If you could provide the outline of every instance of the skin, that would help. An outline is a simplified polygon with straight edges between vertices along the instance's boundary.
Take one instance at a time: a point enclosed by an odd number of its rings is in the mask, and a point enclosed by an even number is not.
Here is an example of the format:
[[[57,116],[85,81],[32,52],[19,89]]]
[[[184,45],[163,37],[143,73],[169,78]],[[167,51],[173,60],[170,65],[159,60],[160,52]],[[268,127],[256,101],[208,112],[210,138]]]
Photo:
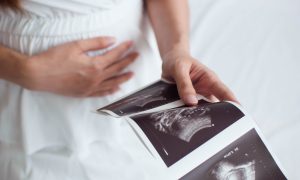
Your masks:
[[[119,89],[119,85],[129,79],[133,76],[132,72],[128,72],[120,74],[120,72],[135,60],[138,55],[135,52],[123,57],[124,53],[132,46],[132,42],[125,42],[103,55],[94,57],[90,57],[85,53],[88,51],[106,48],[112,45],[115,40],[111,37],[100,37],[91,39],[76,41],[57,46],[39,54],[29,57],[7,48],[0,47],[1,58],[0,59],[0,78],[8,80],[20,85],[25,88],[37,91],[45,91],[68,96],[78,97],[103,96],[114,93]]]
[[[25,88],[36,91],[44,91],[67,96],[81,97],[98,96],[103,96],[114,93],[118,90],[120,85],[128,80],[133,76],[133,72],[119,73],[125,68],[133,62],[138,56],[137,52],[130,53],[124,57],[124,55],[131,46],[132,42],[124,42],[103,55],[92,57],[87,56],[86,52],[99,49],[104,49],[114,44],[115,40],[113,37],[99,37],[90,39],[75,41],[57,46],[39,54],[31,56],[27,56],[11,49],[6,48],[0,45],[0,78],[17,84]],[[180,96],[187,105],[197,105],[196,93],[200,93],[212,99],[237,101],[233,93],[220,80],[215,73],[192,57],[189,50],[189,21],[188,4],[187,0],[146,0],[146,7],[156,35],[161,56],[163,60],[163,64],[162,68],[163,72],[162,77],[176,82]]]
[[[147,8],[157,39],[160,52],[163,62],[163,67],[162,65],[163,72],[162,77],[176,82],[180,96],[187,105],[196,105],[198,102],[196,97],[196,93],[202,94],[212,100],[228,100],[238,102],[234,95],[230,90],[217,76],[214,72],[191,56],[189,45],[189,15],[188,0],[147,0]]]

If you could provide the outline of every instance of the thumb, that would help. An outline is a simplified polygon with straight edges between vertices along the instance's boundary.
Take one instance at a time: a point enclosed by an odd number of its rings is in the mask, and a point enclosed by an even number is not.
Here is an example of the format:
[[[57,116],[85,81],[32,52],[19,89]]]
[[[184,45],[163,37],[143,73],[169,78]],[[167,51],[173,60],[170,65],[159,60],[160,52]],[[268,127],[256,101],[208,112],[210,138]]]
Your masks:
[[[175,79],[177,86],[177,90],[178,88],[179,95],[185,104],[190,105],[196,105],[198,102],[195,89],[194,90],[193,84],[191,80],[189,72],[190,70],[190,68],[186,66],[183,66],[178,69],[178,71],[174,74],[176,74],[174,79]]]

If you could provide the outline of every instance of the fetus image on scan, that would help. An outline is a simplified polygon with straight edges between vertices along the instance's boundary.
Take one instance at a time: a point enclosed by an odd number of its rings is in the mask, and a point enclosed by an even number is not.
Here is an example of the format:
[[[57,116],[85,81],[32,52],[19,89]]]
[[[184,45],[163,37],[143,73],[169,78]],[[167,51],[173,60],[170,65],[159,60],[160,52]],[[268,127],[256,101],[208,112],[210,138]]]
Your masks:
[[[235,165],[231,163],[226,161],[222,161],[218,163],[212,171],[211,174],[216,180],[255,180],[255,161],[253,160],[254,161],[247,162],[243,164],[237,165]]]
[[[242,112],[232,104],[226,102],[212,103],[208,103],[199,99],[198,105],[190,107],[186,106],[176,107],[176,108],[136,115],[130,117],[141,129],[153,146],[168,168],[184,157],[209,140],[217,135],[223,130],[244,116]]]
[[[199,131],[205,128],[209,128],[213,126],[211,116],[207,113],[211,110],[207,107],[185,107],[183,108],[173,109],[155,113],[153,113],[150,117],[152,120],[152,124],[155,128],[157,130],[164,133],[169,134],[189,143],[191,138]]]
[[[265,145],[257,133],[255,129],[252,129],[246,133],[214,155],[210,158],[198,166],[182,177],[181,176],[180,180],[197,180],[201,179],[210,180],[285,180],[287,179],[280,169]]]

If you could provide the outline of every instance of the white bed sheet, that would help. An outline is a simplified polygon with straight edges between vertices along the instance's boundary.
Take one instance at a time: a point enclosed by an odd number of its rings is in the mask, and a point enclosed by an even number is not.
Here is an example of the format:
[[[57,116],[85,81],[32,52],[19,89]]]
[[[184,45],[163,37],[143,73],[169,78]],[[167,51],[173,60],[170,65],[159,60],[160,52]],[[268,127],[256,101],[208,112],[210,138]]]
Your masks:
[[[191,8],[191,46],[193,55],[217,72],[220,77],[231,87],[244,106],[254,117],[272,148],[287,171],[290,179],[300,179],[296,169],[300,158],[300,141],[298,140],[300,128],[299,118],[300,114],[297,104],[300,100],[300,84],[300,73],[298,73],[300,53],[300,20],[300,1],[296,0],[213,0],[190,0]],[[75,129],[74,132],[78,132],[75,137],[64,144],[51,144],[40,151],[25,155],[26,149],[22,144],[13,146],[0,143],[1,154],[0,159],[0,180],[15,180],[19,179],[44,180],[62,179],[66,180],[107,179],[163,179],[164,172],[153,159],[126,122],[119,119],[108,118],[95,114],[99,119],[86,122],[78,122],[78,127],[69,127]],[[23,125],[15,124],[16,128]]]
[[[298,171],[298,164],[300,161],[300,134],[300,111],[299,107],[300,97],[300,60],[300,0],[236,0],[190,0],[191,10],[191,45],[193,55],[217,72],[220,78],[224,80],[232,89],[236,94],[242,105],[246,108],[256,121],[261,129],[270,145],[286,170],[290,179],[300,179],[300,175]]]

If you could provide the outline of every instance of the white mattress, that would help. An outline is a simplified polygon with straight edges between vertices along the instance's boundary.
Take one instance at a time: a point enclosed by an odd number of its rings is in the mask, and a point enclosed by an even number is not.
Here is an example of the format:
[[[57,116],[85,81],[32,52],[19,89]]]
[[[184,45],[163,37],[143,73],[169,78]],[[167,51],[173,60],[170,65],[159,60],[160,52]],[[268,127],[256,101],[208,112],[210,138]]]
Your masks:
[[[300,111],[299,107],[300,97],[300,60],[300,1],[296,0],[225,0],[190,0],[192,21],[191,24],[191,45],[193,55],[217,72],[220,78],[224,80],[233,90],[242,104],[254,118],[265,135],[269,145],[272,148],[286,170],[290,179],[300,179],[300,175],[298,172],[298,164],[300,160],[300,134]]]

